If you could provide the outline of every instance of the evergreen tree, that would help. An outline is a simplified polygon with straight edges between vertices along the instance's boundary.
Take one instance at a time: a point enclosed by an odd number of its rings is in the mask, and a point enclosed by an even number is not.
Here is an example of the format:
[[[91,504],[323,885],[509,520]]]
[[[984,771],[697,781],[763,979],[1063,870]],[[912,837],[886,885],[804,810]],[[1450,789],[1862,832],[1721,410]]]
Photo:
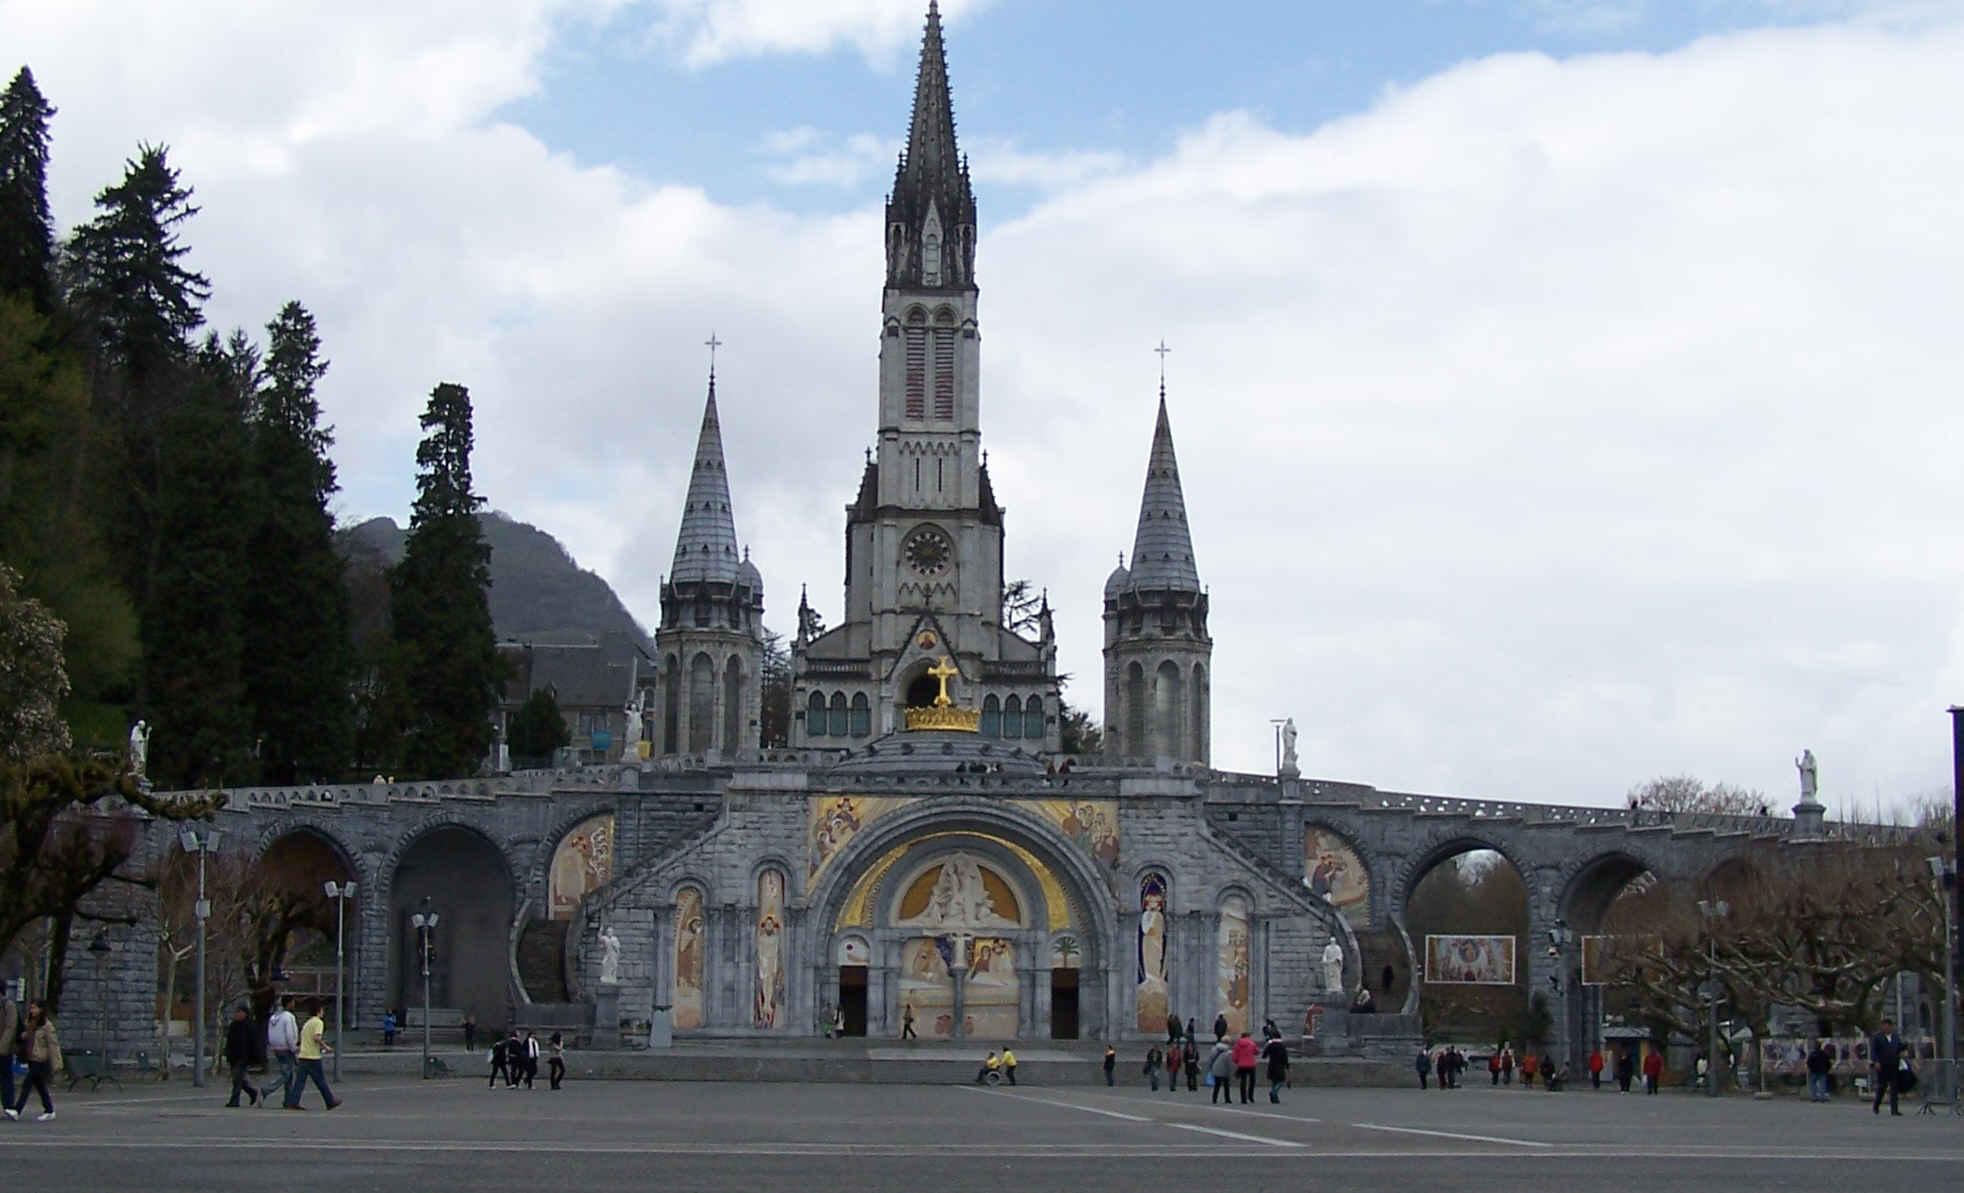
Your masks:
[[[239,465],[247,446],[245,417],[257,360],[241,332],[225,345],[212,335],[197,356],[195,383],[161,429],[162,482],[157,527],[171,546],[162,555],[143,616],[146,693],[144,705],[154,729],[149,770],[159,784],[180,787],[236,781],[249,775],[250,732],[242,670],[242,598],[245,581],[247,479]]]
[[[182,264],[189,250],[178,237],[181,226],[197,211],[162,147],[142,146],[138,158],[126,163],[125,179],[96,196],[97,215],[72,235],[64,261],[68,302],[85,338],[97,424],[113,430],[113,441],[99,455],[102,524],[116,565],[140,609],[153,606],[151,584],[164,560],[158,522],[163,493],[162,427],[176,405],[196,386],[188,337],[202,324],[201,303],[210,295],[207,279]],[[146,631],[145,645],[154,649],[160,642]]]
[[[348,601],[328,503],[338,486],[328,453],[333,433],[322,426],[314,388],[327,369],[312,316],[299,302],[288,302],[268,326],[269,339],[251,420],[253,518],[247,533],[247,572],[243,610],[243,677],[264,780],[283,784],[338,777],[350,764],[353,745],[352,662]]]
[[[549,760],[557,750],[570,744],[571,735],[563,714],[558,705],[554,689],[547,686],[534,691],[511,717],[508,729],[508,743],[515,759],[528,761]]]
[[[57,110],[46,102],[29,69],[23,65],[0,99],[0,294],[24,293],[42,315],[54,311],[53,259],[54,235],[46,188],[49,142],[48,122]]]
[[[507,665],[498,655],[488,600],[490,551],[476,515],[484,500],[472,492],[470,462],[473,440],[470,397],[466,387],[442,383],[433,390],[420,424],[427,433],[418,448],[418,490],[403,558],[391,573],[391,610],[395,639],[394,672],[407,717],[401,760],[404,770],[421,777],[455,777],[475,773],[484,763],[492,738],[491,713],[497,704]]]

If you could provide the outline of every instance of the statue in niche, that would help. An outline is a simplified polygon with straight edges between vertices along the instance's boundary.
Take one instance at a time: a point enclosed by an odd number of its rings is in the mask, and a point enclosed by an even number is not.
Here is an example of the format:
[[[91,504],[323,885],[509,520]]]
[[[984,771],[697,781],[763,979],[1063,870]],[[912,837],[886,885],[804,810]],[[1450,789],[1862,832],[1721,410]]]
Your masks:
[[[619,966],[621,951],[621,942],[610,924],[602,930],[599,936],[599,943],[601,947],[600,980],[603,985],[617,985],[619,980]]]

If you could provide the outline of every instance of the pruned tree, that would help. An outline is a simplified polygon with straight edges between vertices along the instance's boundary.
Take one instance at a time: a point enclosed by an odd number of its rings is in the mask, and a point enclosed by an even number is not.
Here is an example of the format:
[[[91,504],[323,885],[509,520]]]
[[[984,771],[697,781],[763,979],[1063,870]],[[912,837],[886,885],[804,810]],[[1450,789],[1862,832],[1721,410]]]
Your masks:
[[[1630,807],[1666,813],[1750,816],[1767,814],[1768,798],[1759,790],[1739,787],[1721,782],[1708,785],[1696,777],[1681,775],[1659,777],[1632,787],[1628,795]]]

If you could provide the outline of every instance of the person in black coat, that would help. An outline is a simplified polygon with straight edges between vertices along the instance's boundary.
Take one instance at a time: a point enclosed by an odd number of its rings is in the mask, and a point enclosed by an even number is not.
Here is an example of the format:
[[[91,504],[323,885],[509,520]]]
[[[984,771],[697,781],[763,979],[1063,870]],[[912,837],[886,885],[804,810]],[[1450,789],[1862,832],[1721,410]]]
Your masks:
[[[504,1075],[510,1085],[510,1057],[506,1038],[500,1037],[494,1041],[490,1051],[491,1067],[488,1088],[495,1088],[500,1075]]]
[[[252,1061],[254,1033],[245,1005],[236,1006],[233,1016],[227,1028],[224,1046],[224,1058],[230,1068],[232,1079],[230,1098],[226,1106],[235,1108],[240,1105],[239,1097],[242,1092],[248,1096],[253,1107],[259,1105],[262,1092],[251,1084],[247,1075],[247,1067]]]
[[[1870,1057],[1874,1075],[1875,1097],[1871,1112],[1879,1115],[1881,1103],[1886,1092],[1892,1115],[1901,1116],[1898,1102],[1901,1086],[1901,1068],[1905,1050],[1903,1041],[1897,1033],[1892,1019],[1884,1018],[1880,1029],[1870,1041]]]
[[[1228,1033],[1228,1023],[1224,1014],[1218,1014],[1214,1024],[1214,1033],[1217,1041],[1224,1040]]]

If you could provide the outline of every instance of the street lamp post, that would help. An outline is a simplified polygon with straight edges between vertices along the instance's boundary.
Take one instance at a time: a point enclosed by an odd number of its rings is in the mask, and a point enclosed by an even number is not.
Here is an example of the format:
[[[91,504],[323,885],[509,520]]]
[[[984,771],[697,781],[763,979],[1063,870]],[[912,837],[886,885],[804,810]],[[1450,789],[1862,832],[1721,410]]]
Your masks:
[[[1567,948],[1574,935],[1563,919],[1557,918],[1550,930],[1548,956],[1555,964],[1556,972],[1548,977],[1559,1004],[1561,1029],[1561,1063],[1565,1066],[1573,1065],[1572,1038],[1573,1026],[1570,1002],[1572,994],[1569,983],[1564,982]]]
[[[1729,913],[1729,905],[1723,900],[1711,901],[1699,900],[1697,905],[1706,926],[1708,941],[1708,980],[1710,987],[1710,1040],[1705,1078],[1708,1096],[1716,1097],[1718,1093],[1718,1064],[1719,1042],[1718,1016],[1720,1003],[1716,961],[1716,934],[1715,923]]]
[[[180,831],[180,845],[188,853],[196,853],[198,861],[198,893],[193,912],[197,926],[196,945],[196,976],[193,1086],[201,1089],[206,1083],[206,941],[210,904],[206,894],[206,858],[219,850],[224,830],[208,826],[201,834],[197,829],[187,826]]]
[[[1932,855],[1927,862],[1936,881],[1944,915],[1944,958],[1948,971],[1944,985],[1944,1055],[1947,1062],[1943,1094],[1954,1102],[1958,1095],[1958,1061],[1956,959],[1951,950],[1955,937],[1953,918],[1953,902],[1958,885],[1959,873],[1954,859]]]
[[[341,1078],[339,1063],[343,1049],[343,1038],[346,1007],[344,993],[345,904],[358,892],[356,882],[339,883],[329,881],[324,884],[325,895],[336,902],[336,1015],[333,1066],[333,1079],[337,1084]]]
[[[426,896],[422,901],[425,911],[412,915],[412,923],[419,935],[419,949],[423,990],[423,1012],[422,1074],[425,1079],[431,1077],[431,991],[430,987],[431,969],[432,938],[439,921],[439,914],[428,910],[430,899]]]

